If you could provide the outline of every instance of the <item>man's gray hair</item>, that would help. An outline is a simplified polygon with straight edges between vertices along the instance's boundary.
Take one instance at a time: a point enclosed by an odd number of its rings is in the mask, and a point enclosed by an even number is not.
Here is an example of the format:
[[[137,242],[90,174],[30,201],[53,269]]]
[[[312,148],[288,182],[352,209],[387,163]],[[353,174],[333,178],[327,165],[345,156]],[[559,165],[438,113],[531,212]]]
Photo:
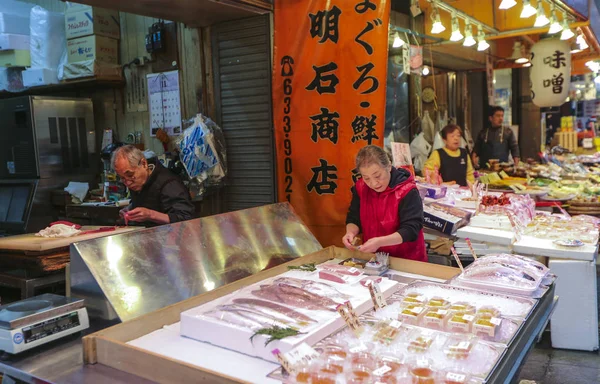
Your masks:
[[[111,165],[114,170],[115,166],[116,159],[122,158],[127,159],[131,167],[135,167],[140,166],[141,160],[145,158],[143,152],[134,146],[132,145],[127,145],[118,148],[112,155],[111,160]]]

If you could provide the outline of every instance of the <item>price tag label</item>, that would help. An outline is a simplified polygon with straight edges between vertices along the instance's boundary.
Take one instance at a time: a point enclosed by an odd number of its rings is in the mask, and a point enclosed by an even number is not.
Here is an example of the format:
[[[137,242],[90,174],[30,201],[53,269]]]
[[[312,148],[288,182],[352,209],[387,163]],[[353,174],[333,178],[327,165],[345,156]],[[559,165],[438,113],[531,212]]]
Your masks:
[[[501,324],[502,320],[499,318],[494,318],[490,319],[490,322],[495,325],[498,326]]]
[[[374,370],[373,373],[374,376],[382,376],[392,370],[391,367],[385,365],[381,367]]]
[[[400,321],[396,320],[392,320],[389,325],[393,328],[398,329],[401,327],[402,323]]]
[[[355,267],[351,267],[349,270],[350,273],[355,274],[360,271]]]
[[[367,351],[368,349],[366,345],[362,344],[360,345],[359,345],[349,349],[350,352],[354,354],[354,353],[358,353]]]
[[[425,309],[422,307],[414,307],[411,311],[417,314],[419,314]]]
[[[444,316],[445,315],[449,312],[446,310],[438,310],[437,313]]]
[[[346,303],[338,305],[336,309],[344,321],[347,325],[355,334],[357,336],[361,333],[361,326],[358,317],[355,312],[350,302],[348,300]]]
[[[381,309],[388,305],[385,299],[379,286],[379,284],[374,281],[371,281],[367,286],[369,290],[374,306],[375,311],[376,310]]]
[[[449,373],[445,376],[447,380],[451,380],[460,383],[464,383],[466,380],[466,375],[454,373]]]
[[[470,348],[471,344],[470,342],[463,341],[458,344],[457,348],[463,350],[468,350]]]
[[[286,371],[291,374],[296,374],[296,368],[301,365],[310,363],[311,362],[319,357],[319,353],[307,344],[303,343],[291,350],[286,353],[281,353],[278,348],[272,351],[272,352],[276,357],[279,362]]]
[[[464,314],[463,319],[470,322],[474,320],[475,317],[471,315],[465,315]]]

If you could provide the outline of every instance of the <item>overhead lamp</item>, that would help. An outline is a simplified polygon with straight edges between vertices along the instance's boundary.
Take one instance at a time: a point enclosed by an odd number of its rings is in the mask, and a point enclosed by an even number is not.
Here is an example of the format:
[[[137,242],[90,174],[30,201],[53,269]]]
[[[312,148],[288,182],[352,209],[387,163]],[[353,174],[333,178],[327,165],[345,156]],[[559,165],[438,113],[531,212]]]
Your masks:
[[[537,14],[536,21],[535,19],[534,27],[542,27],[550,23],[550,21],[545,14],[544,7],[543,8],[543,3],[542,0],[538,1]]]
[[[515,61],[515,63],[519,64],[523,64],[528,62],[529,61],[525,56],[523,53],[523,49],[521,43],[522,42],[517,41],[514,43],[513,50],[513,55],[512,53],[511,59]]]
[[[467,20],[465,26],[465,38],[463,44],[463,46],[471,47],[478,43],[476,41],[473,37],[472,30],[472,28],[469,20]]]
[[[517,4],[516,0],[502,0],[501,4],[499,5],[499,9],[504,10],[510,9],[511,8]]]
[[[521,14],[520,13],[520,18],[528,18],[536,14],[537,10],[531,5],[530,0],[523,0],[523,6]]]
[[[479,51],[483,51],[487,50],[490,46],[488,42],[485,39],[485,35],[482,27],[479,27],[478,30],[478,43],[477,50]]]
[[[600,63],[593,61],[589,61],[584,64],[593,72],[597,72],[600,71]]]
[[[551,34],[555,34],[561,32],[563,29],[563,27],[559,22],[554,9],[551,11],[550,24],[551,22],[550,27],[548,33]]]
[[[460,27],[458,19],[454,14],[452,17],[452,33],[450,39],[450,41],[456,42],[462,40],[464,37],[460,31]]]
[[[523,67],[531,67],[532,65],[532,63],[528,61],[528,63],[527,61],[524,65],[523,63]]]
[[[438,10],[434,2],[434,6],[433,11],[431,15],[431,18],[433,22],[431,30],[431,34],[438,34],[446,30],[441,21],[441,18]]]
[[[392,46],[394,48],[398,48],[403,46],[406,42],[400,38],[400,36],[398,32],[396,32],[394,38]]]
[[[428,67],[426,66],[424,66],[422,70],[422,75],[425,76],[429,75],[430,71]]]
[[[568,24],[568,19],[565,15],[565,17],[563,20],[563,25],[562,23],[563,28],[562,33],[560,39],[563,40],[568,40],[575,36],[575,34],[570,28]]]
[[[589,48],[589,46],[586,41],[583,35],[584,34],[579,34],[576,40],[576,42],[579,46],[579,49],[582,50]]]

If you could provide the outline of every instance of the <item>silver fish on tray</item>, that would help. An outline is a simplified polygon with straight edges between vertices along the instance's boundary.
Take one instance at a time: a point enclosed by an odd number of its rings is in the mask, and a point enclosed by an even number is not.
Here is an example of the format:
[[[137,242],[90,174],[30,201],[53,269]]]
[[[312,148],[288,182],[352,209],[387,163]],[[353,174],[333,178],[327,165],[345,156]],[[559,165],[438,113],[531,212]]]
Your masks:
[[[240,327],[245,328],[252,330],[258,330],[266,326],[261,323],[243,316],[236,312],[227,311],[219,310],[213,310],[203,314],[204,316],[219,320],[220,321]]]
[[[238,298],[233,300],[233,304],[246,305],[251,306],[256,308],[265,310],[267,314],[278,313],[301,322],[312,323],[316,322],[311,318],[291,308],[269,301],[251,298]]]
[[[264,325],[270,326],[276,326],[284,328],[288,327],[291,323],[292,324],[296,323],[291,318],[290,321],[282,321],[273,317],[252,309],[248,308],[239,305],[231,304],[226,305],[222,305],[217,307],[218,310],[232,312]]]
[[[312,310],[323,310],[334,311],[338,303],[328,298],[317,295],[299,287],[290,285],[285,283],[280,282],[269,285],[262,285],[259,290],[252,291],[252,295],[271,301],[278,302],[298,308],[302,308]]]
[[[340,292],[335,288],[325,283],[310,280],[306,280],[294,278],[286,277],[282,277],[277,279],[272,282],[275,284],[282,283],[301,288],[309,292],[313,293],[317,295],[334,299],[338,299],[344,302],[350,298],[349,296]]]

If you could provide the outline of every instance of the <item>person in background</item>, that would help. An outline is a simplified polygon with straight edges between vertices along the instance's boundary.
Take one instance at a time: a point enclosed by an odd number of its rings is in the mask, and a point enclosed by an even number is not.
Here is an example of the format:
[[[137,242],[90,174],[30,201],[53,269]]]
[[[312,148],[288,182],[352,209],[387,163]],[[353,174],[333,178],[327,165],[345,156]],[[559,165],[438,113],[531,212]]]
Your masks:
[[[346,221],[346,232],[342,240],[345,247],[368,253],[385,252],[391,256],[426,262],[427,258],[423,230],[423,210],[422,201],[416,186],[414,178],[409,171],[392,167],[389,157],[382,148],[370,145],[361,149],[356,156],[356,167],[362,176],[352,188],[352,198]],[[353,246],[356,238],[361,232],[363,236],[363,244],[358,247]]]
[[[119,148],[114,152],[111,159],[113,168],[130,191],[131,201],[129,206],[120,211],[120,215],[124,219],[126,224],[148,226],[154,226],[192,219],[195,213],[194,205],[192,204],[189,192],[178,177],[160,164],[149,164],[141,151],[131,144]]]
[[[462,135],[461,127],[451,124],[444,127],[441,131],[441,135],[445,145],[444,147],[433,151],[429,158],[425,164],[425,168],[432,171],[438,169],[443,181],[446,182],[454,182],[464,187],[474,183],[474,172],[471,160],[466,149],[460,147]]]
[[[490,159],[498,159],[500,163],[509,161],[509,154],[511,155],[516,167],[520,159],[520,154],[517,139],[511,128],[503,125],[504,117],[504,108],[497,106],[492,106],[489,111],[489,115],[490,126],[482,130],[479,135],[475,144],[473,163],[476,163],[475,154],[479,159],[479,166],[484,168]]]

